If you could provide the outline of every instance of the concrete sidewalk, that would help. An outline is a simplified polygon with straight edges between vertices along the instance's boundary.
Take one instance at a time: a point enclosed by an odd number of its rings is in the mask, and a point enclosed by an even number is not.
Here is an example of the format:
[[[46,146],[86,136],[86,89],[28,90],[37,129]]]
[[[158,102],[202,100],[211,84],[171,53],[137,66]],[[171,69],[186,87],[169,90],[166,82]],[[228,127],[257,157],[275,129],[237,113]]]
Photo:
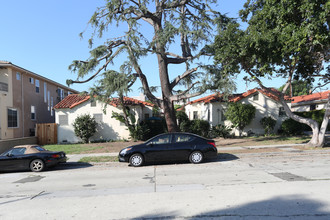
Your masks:
[[[306,144],[286,144],[284,145],[270,145],[250,146],[245,146],[225,147],[217,147],[218,151],[232,151],[239,150],[256,149],[275,148],[287,149],[285,150],[287,151],[293,151],[298,150],[291,147],[298,146],[302,146]],[[68,162],[78,162],[81,158],[85,157],[89,157],[91,156],[95,157],[102,156],[118,156],[119,151],[118,153],[101,153],[81,154],[71,154],[67,155],[68,159],[67,163]]]

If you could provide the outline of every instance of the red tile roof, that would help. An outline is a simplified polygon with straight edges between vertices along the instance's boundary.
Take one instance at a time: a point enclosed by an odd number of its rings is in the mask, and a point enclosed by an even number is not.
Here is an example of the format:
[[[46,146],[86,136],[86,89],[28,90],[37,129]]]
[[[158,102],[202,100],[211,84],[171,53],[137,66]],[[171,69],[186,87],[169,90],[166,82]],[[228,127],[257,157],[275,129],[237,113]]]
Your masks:
[[[229,100],[231,102],[236,102],[241,100],[257,92],[259,92],[268,97],[276,101],[279,101],[279,96],[282,94],[279,91],[273,88],[269,88],[274,92],[272,93],[267,91],[263,89],[257,88],[249,90],[248,91],[236,97]],[[285,100],[291,100],[289,96],[285,96],[284,99]],[[273,93],[277,93],[278,95],[273,94]]]
[[[329,93],[330,95],[330,90],[328,90],[328,91],[316,93],[308,95],[304,95],[300,96],[292,97],[293,100],[292,103],[306,102],[308,101],[323,100],[328,99]]]
[[[72,108],[81,104],[89,100],[91,96],[87,95],[71,94],[63,99],[63,100],[54,106],[54,109],[61,109],[68,108],[72,109]],[[124,101],[126,105],[133,105],[152,106],[150,107],[154,106],[154,104],[139,100],[127,97],[124,97]],[[110,102],[109,100],[109,104],[115,107],[119,106],[119,102],[117,98],[113,98]]]
[[[275,93],[279,93],[278,94],[277,96],[272,93],[268,92],[265,90],[257,88],[249,90],[247,92],[240,94],[234,94],[228,97],[228,101],[231,102],[236,102],[241,100],[257,92],[259,92],[272,99],[276,101],[279,101],[279,98],[280,92],[275,89],[271,88]],[[206,103],[215,102],[219,102],[224,101],[223,97],[224,96],[218,93],[216,93],[211,95],[197,99],[188,103],[189,104],[199,103],[202,102]],[[284,96],[285,100],[289,100],[291,99],[287,96]]]

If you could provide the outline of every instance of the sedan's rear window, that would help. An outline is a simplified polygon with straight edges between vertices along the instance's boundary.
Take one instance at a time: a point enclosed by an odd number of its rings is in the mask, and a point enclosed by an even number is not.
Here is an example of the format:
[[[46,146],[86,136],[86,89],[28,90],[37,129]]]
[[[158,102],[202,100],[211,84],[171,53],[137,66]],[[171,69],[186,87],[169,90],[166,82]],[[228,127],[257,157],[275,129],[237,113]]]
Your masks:
[[[176,136],[175,134],[174,140],[176,143],[187,142],[189,142],[194,139],[194,137],[190,135],[182,134],[177,134]]]

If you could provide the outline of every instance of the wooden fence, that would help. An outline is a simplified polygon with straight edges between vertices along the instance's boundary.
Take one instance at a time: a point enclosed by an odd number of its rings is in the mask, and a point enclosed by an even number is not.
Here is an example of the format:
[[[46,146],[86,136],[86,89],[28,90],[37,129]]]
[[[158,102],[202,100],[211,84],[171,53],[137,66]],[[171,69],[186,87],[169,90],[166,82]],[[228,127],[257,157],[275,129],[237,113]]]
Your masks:
[[[36,125],[37,129],[37,131],[36,135],[38,139],[38,144],[40,145],[53,144],[57,144],[57,127],[56,123],[45,123],[43,124],[38,124]]]

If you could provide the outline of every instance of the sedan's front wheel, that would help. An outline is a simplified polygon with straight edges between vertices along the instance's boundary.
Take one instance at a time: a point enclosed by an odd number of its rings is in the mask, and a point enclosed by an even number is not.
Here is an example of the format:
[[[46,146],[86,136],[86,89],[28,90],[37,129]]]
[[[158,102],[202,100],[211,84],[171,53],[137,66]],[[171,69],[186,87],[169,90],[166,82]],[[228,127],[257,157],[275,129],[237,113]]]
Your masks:
[[[140,154],[134,154],[130,157],[129,161],[130,165],[135,166],[133,167],[138,167],[142,165],[144,161],[144,159],[142,155]]]
[[[202,162],[203,158],[203,154],[199,151],[195,151],[191,153],[189,157],[189,161],[192,163],[196,164]]]
[[[43,161],[40,159],[36,159],[34,160],[30,163],[30,167],[31,171],[35,172],[39,172],[43,171],[45,166]]]

